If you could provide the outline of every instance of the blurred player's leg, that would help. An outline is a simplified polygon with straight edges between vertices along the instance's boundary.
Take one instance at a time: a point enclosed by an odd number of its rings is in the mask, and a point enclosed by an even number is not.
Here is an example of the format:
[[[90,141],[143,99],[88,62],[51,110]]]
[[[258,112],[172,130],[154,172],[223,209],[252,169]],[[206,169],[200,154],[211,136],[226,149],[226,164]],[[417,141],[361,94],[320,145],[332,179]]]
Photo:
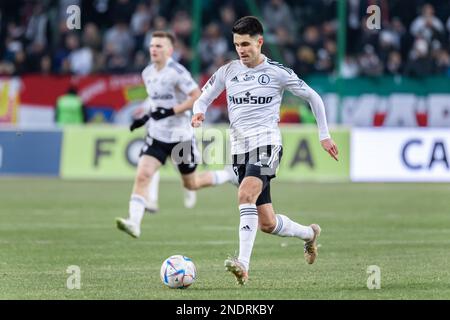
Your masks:
[[[140,157],[137,171],[129,206],[129,215],[127,219],[119,218],[116,219],[117,227],[121,230],[129,234],[133,237],[138,238],[140,235],[140,227],[147,203],[148,188],[154,173],[158,170],[161,165],[161,162],[155,158],[144,154]]]
[[[184,206],[189,209],[193,208],[195,206],[197,198],[196,195],[196,191],[190,190],[186,188],[183,188],[184,200]]]
[[[226,169],[221,170],[217,170],[204,172],[200,173],[196,173],[184,174],[182,175],[185,188],[189,190],[197,190],[205,187],[212,186],[220,185],[229,182],[235,184],[236,178],[232,170]]]
[[[184,194],[184,203],[186,208],[191,208],[195,206],[196,202],[196,195],[195,191],[201,188],[223,184],[227,182],[237,184],[237,178],[231,167],[232,166],[226,167],[222,170],[216,170],[199,173],[195,172],[197,167],[196,159],[198,158],[198,152],[195,144],[195,140],[185,142],[185,144],[180,155],[183,162],[172,160],[177,165],[182,177],[183,185],[185,189]],[[184,157],[186,150],[189,154],[189,161],[186,163]]]
[[[312,264],[317,256],[317,238],[320,234],[320,226],[314,224],[307,226],[302,225],[281,214],[275,214],[273,207],[271,203],[267,203],[258,206],[259,223],[260,229],[264,232],[283,237],[296,237],[305,241],[304,254],[306,261],[310,264]]]
[[[158,195],[159,189],[160,175],[159,170],[154,173],[149,186],[148,191],[149,189],[148,196],[148,200],[147,204],[146,209],[149,213],[155,213],[159,210],[158,203]]]

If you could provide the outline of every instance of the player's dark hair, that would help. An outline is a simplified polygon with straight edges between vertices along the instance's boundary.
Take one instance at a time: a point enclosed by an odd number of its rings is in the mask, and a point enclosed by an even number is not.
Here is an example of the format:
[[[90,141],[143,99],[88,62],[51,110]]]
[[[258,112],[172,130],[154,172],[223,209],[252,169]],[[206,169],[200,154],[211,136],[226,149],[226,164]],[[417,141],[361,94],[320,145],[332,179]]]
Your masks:
[[[241,35],[249,34],[251,36],[259,35],[263,35],[263,27],[261,23],[256,16],[244,16],[236,21],[233,26],[232,30],[232,34],[233,33]]]
[[[156,31],[152,33],[152,37],[165,38],[169,39],[172,45],[174,45],[176,40],[175,35],[171,33],[166,31]]]

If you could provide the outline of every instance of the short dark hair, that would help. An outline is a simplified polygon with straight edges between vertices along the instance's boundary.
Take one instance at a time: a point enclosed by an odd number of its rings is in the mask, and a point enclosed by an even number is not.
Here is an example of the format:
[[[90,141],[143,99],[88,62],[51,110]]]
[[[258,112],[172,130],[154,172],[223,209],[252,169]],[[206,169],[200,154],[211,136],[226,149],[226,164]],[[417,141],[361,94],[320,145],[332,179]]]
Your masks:
[[[263,35],[263,27],[261,23],[257,17],[253,16],[244,16],[236,21],[233,26],[232,31],[232,33],[240,34],[241,35],[248,34],[251,36],[259,35]]]
[[[171,44],[174,45],[176,40],[175,36],[171,32],[163,31],[156,31],[152,33],[152,37],[162,38],[166,38],[170,40]]]

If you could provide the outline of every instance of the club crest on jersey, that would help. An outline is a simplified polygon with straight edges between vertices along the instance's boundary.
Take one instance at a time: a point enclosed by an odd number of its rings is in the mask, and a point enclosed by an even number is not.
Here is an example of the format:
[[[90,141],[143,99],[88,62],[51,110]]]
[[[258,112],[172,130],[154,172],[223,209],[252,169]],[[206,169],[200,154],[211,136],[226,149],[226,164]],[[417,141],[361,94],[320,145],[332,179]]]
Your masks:
[[[250,81],[255,79],[255,76],[246,74],[245,75],[243,79],[245,81]]]
[[[269,83],[270,82],[270,78],[267,74],[263,74],[258,77],[258,83],[262,85],[265,85]]]

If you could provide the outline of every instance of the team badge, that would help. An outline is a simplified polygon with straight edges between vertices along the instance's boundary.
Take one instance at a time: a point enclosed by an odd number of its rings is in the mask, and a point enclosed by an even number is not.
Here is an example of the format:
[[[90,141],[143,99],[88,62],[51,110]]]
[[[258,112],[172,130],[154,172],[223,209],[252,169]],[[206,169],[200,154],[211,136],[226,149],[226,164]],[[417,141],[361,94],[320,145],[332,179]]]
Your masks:
[[[267,85],[270,81],[270,77],[268,75],[264,74],[263,74],[258,77],[258,83],[262,85]]]

